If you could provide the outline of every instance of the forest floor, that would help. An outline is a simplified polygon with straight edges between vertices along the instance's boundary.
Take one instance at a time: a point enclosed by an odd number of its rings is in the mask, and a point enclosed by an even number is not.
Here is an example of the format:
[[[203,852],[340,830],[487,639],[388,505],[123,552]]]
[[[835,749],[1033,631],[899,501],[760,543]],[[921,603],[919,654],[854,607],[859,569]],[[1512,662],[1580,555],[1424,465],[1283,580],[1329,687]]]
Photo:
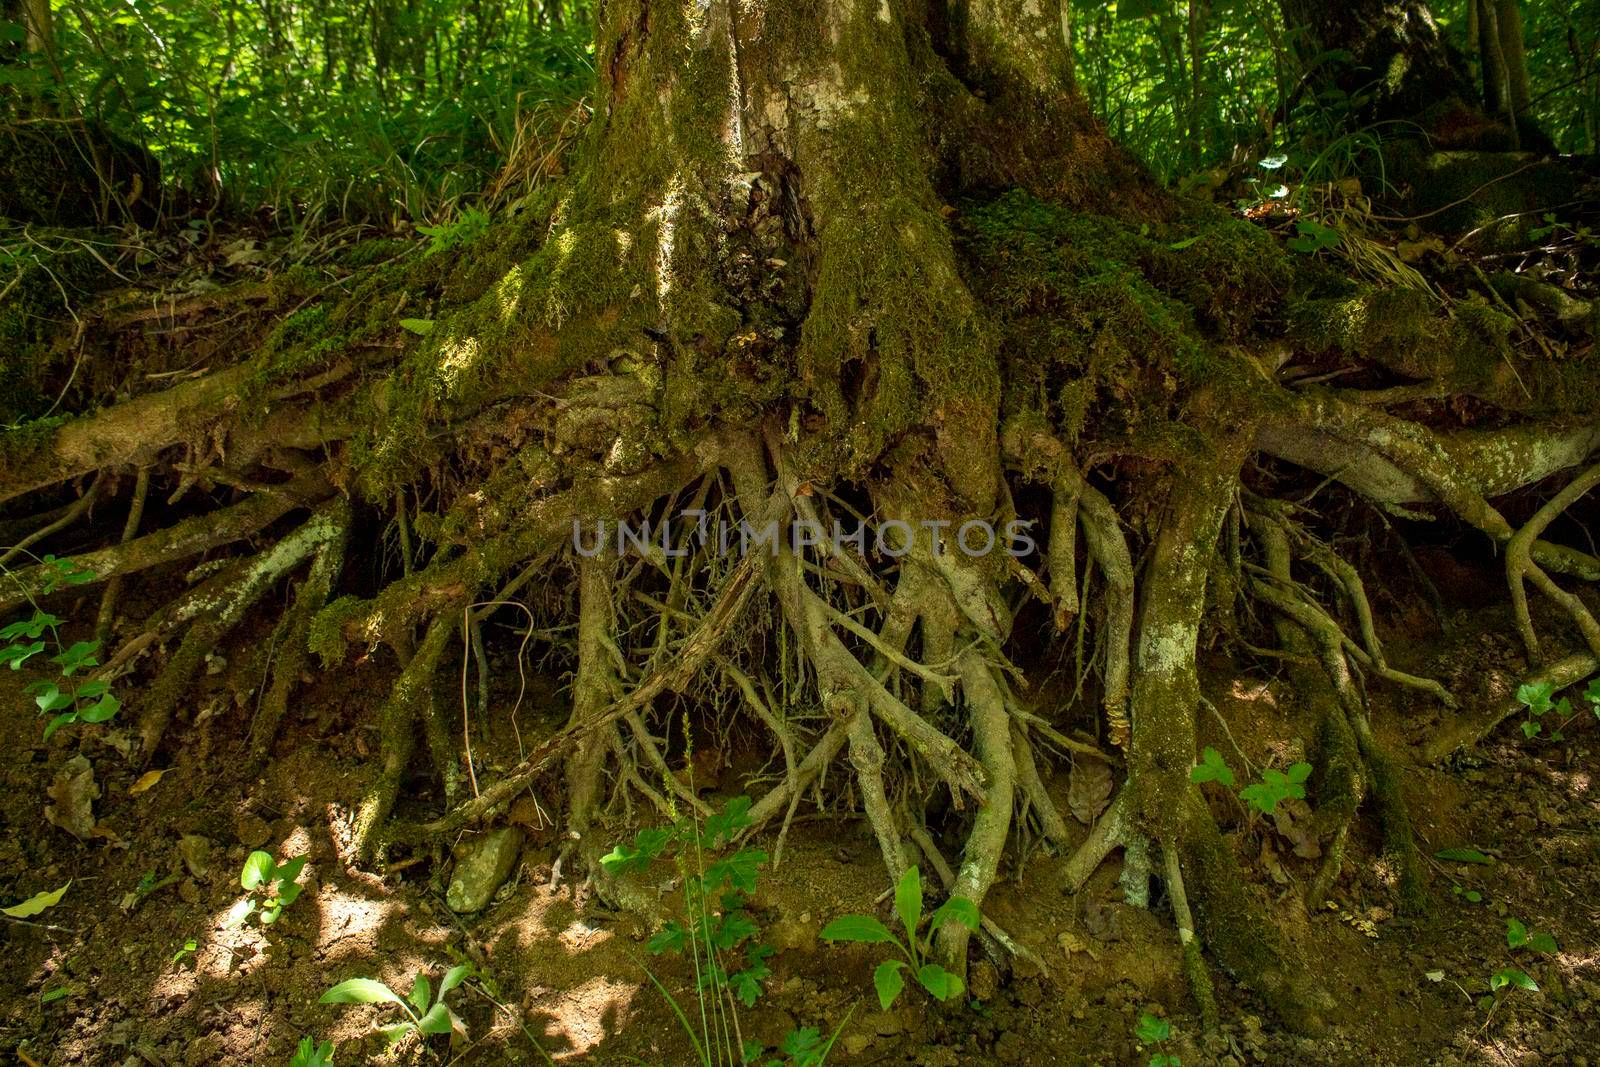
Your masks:
[[[458,917],[443,904],[450,856],[399,853],[385,878],[346,865],[350,814],[376,766],[373,715],[393,676],[378,658],[319,675],[307,688],[263,778],[243,778],[243,739],[272,634],[244,630],[195,692],[177,759],[152,786],[125,757],[131,740],[118,725],[64,728],[46,745],[23,688],[28,672],[0,672],[0,901],[11,903],[72,880],[60,904],[25,924],[0,922],[0,1055],[22,1064],[285,1064],[303,1034],[337,1041],[337,1063],[541,1063],[533,1039],[563,1062],[692,1064],[690,1047],[644,967],[693,1010],[693,971],[683,958],[647,956],[648,920],[614,910],[578,880],[551,877],[559,839],[531,798],[511,810],[527,836],[516,870],[482,913]],[[1303,893],[1317,861],[1294,856],[1287,841],[1213,797],[1257,893],[1336,1002],[1323,1038],[1294,1037],[1219,973],[1222,1029],[1204,1035],[1180,975],[1178,946],[1161,898],[1147,911],[1123,904],[1115,856],[1078,895],[1064,891],[1060,860],[1037,850],[994,889],[984,911],[1046,963],[1047,975],[1019,961],[1007,976],[976,955],[970,1000],[940,1009],[909,990],[891,1012],[879,1011],[870,976],[882,946],[831,947],[817,939],[823,924],[845,912],[873,912],[884,878],[876,842],[859,818],[812,816],[794,824],[778,868],[762,873],[753,910],[775,952],[765,994],[741,1019],[745,1033],[773,1047],[793,1027],[843,1028],[829,1064],[1146,1064],[1158,1050],[1195,1064],[1600,1064],[1600,723],[1575,720],[1560,743],[1529,743],[1509,720],[1485,742],[1438,769],[1405,764],[1404,786],[1425,854],[1470,845],[1494,861],[1485,865],[1431,861],[1431,911],[1419,920],[1397,918],[1369,818],[1361,820],[1327,909],[1308,914]],[[1445,628],[1423,608],[1392,603],[1386,641],[1400,667],[1438,676],[1471,708],[1507,698],[1525,664],[1493,570],[1471,571],[1442,552],[1420,556],[1449,600]],[[1239,766],[1230,735],[1271,743],[1243,754],[1257,767],[1301,757],[1310,730],[1285,681],[1239,673],[1218,655],[1206,663],[1207,739]],[[379,978],[404,993],[420,968],[436,979],[454,962],[473,961],[482,977],[451,996],[468,1032],[465,1042],[422,1049],[413,1036],[386,1053],[374,1027],[399,1017],[394,1006],[319,1006],[321,992],[352,975]],[[309,856],[302,894],[273,926],[226,926],[248,851]],[[1441,709],[1419,696],[1373,692],[1378,730],[1399,752],[1439,727]],[[56,786],[71,758],[93,768],[92,832],[82,842],[46,820],[45,806],[80,804]],[[555,682],[536,679],[517,724],[525,741],[545,736],[565,720]],[[713,805],[747,787],[739,774],[766,757],[739,751],[736,738],[723,768],[708,764],[701,780]],[[517,743],[502,723],[474,738],[480,767],[514,762]],[[1509,918],[1556,938],[1555,954],[1507,949]],[[518,683],[514,643],[494,658],[498,706],[509,707]],[[1139,1046],[1134,1029],[1145,1012],[1170,1019],[1172,1037],[1158,1049]],[[1540,987],[1486,996],[1486,978],[1507,966],[1524,970]],[[438,811],[433,785],[419,778],[402,816]],[[1061,766],[1050,782],[1064,811],[1071,775]],[[670,901],[674,884],[664,876],[653,894]]]

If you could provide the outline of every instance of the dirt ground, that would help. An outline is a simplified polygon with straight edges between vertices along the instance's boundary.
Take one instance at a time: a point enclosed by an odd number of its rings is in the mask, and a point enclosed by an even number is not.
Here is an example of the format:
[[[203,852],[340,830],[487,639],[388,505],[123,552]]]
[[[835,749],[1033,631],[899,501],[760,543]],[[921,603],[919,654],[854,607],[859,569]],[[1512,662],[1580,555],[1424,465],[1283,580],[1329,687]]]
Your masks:
[[[128,723],[65,728],[45,744],[20,672],[0,671],[0,904],[72,883],[59,905],[23,923],[0,921],[0,1053],[21,1064],[285,1064],[305,1034],[337,1042],[337,1063],[542,1063],[535,1041],[561,1062],[692,1064],[684,1033],[644,968],[693,1010],[693,972],[685,960],[645,953],[653,920],[617,910],[581,880],[551,878],[560,838],[543,817],[551,799],[528,797],[511,812],[528,834],[517,868],[484,912],[458,917],[445,906],[449,851],[395,854],[385,876],[355,870],[346,851],[352,810],[375,768],[373,716],[393,670],[378,658],[315,679],[263,778],[243,778],[243,742],[271,633],[244,634],[187,707],[188,725],[158,781],[136,792],[144,769],[130,765]],[[1123,904],[1115,856],[1078,895],[1065,891],[1060,859],[1036,848],[994,891],[985,912],[1046,965],[973,958],[971,997],[941,1009],[910,990],[892,1012],[878,1011],[870,979],[881,946],[827,946],[817,934],[837,914],[887,911],[876,843],[859,818],[815,815],[794,824],[778,868],[763,873],[752,909],[775,953],[765,995],[740,1019],[743,1033],[773,1047],[792,1027],[843,1028],[829,1064],[1146,1064],[1156,1050],[1195,1064],[1600,1064],[1600,723],[1576,719],[1561,743],[1525,743],[1514,721],[1441,768],[1404,765],[1404,789],[1425,854],[1470,845],[1493,863],[1430,862],[1430,913],[1401,920],[1369,817],[1360,821],[1327,908],[1308,914],[1303,894],[1318,861],[1295,856],[1286,841],[1217,795],[1212,801],[1259,897],[1335,1002],[1324,1037],[1286,1034],[1253,998],[1216,973],[1223,1027],[1205,1035],[1181,977],[1172,922],[1159,893],[1148,911]],[[1391,657],[1402,667],[1444,678],[1471,711],[1508,695],[1525,663],[1491,574],[1456,576],[1445,629],[1413,603],[1389,603]],[[1254,766],[1290,763],[1306,751],[1310,729],[1284,680],[1236,670],[1218,651],[1206,662],[1207,738],[1238,766],[1231,738],[1261,738],[1243,753]],[[378,977],[404,994],[419,968],[437,979],[455,962],[473,962],[480,976],[450,996],[467,1037],[405,1040],[388,1052],[375,1026],[400,1018],[394,1006],[322,1006],[322,991],[351,976]],[[247,852],[308,856],[301,895],[273,925],[226,926]],[[1451,715],[1417,694],[1373,690],[1380,735],[1399,752],[1444,725]],[[81,841],[45,818],[53,783],[84,768],[93,769],[93,830]],[[517,723],[525,740],[544,736],[563,720],[555,679],[542,680]],[[506,729],[475,732],[480,766],[506,765],[517,756]],[[1556,953],[1507,949],[1507,919],[1555,937]],[[1134,1029],[1144,1012],[1169,1019],[1172,1038],[1158,1049],[1139,1046]],[[1540,987],[1486,995],[1487,977],[1514,965]],[[672,908],[675,872],[666,867],[645,879],[644,894]],[[435,787],[419,776],[402,815],[438,811]],[[725,769],[708,799],[715,806],[744,786]],[[1050,781],[1065,812],[1071,774],[1061,765]],[[496,678],[517,685],[509,651],[497,661]],[[1438,574],[1456,565],[1446,555],[1424,563]],[[1554,644],[1560,625],[1541,620]]]

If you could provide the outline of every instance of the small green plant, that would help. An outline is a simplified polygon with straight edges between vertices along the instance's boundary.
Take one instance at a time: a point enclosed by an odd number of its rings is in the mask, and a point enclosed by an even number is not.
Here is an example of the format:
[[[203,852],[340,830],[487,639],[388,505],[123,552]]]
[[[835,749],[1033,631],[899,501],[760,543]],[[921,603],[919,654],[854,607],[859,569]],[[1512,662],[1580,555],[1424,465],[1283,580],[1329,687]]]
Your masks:
[[[1235,779],[1232,771],[1215,748],[1205,747],[1202,753],[1202,762],[1191,769],[1190,781],[1197,784],[1215,781],[1230,789],[1234,787]]]
[[[172,955],[171,961],[175,964],[180,964],[190,957],[194,956],[198,949],[198,940],[190,938]]]
[[[1550,741],[1559,742],[1565,739],[1564,730],[1577,716],[1571,700],[1567,697],[1555,698],[1556,684],[1548,682],[1522,684],[1516,691],[1515,698],[1525,709],[1525,717],[1520,727],[1525,739],[1531,740],[1545,731],[1541,719],[1553,712],[1559,721],[1545,735]],[[1581,696],[1596,718],[1600,720],[1600,677],[1591,680]]]
[[[1141,1045],[1156,1047],[1146,1067],[1181,1067],[1181,1061],[1178,1056],[1161,1048],[1171,1039],[1171,1027],[1168,1020],[1158,1017],[1146,1010],[1141,1015],[1134,1031],[1135,1036]]]
[[[445,973],[435,996],[426,972],[417,973],[409,997],[402,997],[385,984],[373,979],[358,977],[339,983],[323,994],[319,1004],[373,1004],[388,1003],[398,1006],[405,1016],[401,1021],[379,1027],[379,1031],[392,1046],[413,1031],[425,1037],[455,1033],[465,1037],[465,1025],[446,1002],[446,996],[473,975],[471,964],[459,964]]]
[[[1313,770],[1309,763],[1298,762],[1290,765],[1284,772],[1269,768],[1263,771],[1262,779],[1241,789],[1238,796],[1262,815],[1273,815],[1282,801],[1294,799],[1304,799],[1306,795],[1304,785]]]
[[[757,937],[761,930],[747,908],[768,855],[760,849],[740,848],[705,865],[704,860],[729,846],[738,832],[749,825],[750,797],[743,796],[730,799],[722,812],[706,817],[703,828],[690,819],[681,819],[671,827],[640,830],[632,846],[619,844],[600,861],[607,872],[616,876],[643,869],[670,850],[676,850],[684,873],[683,884],[689,924],[670,919],[646,944],[651,955],[691,951],[699,965],[702,953],[707,962],[700,970],[698,988],[718,994],[725,990],[747,1008],[753,1007],[772,971],[766,962],[775,950]],[[742,949],[744,967],[730,972],[725,962]],[[691,853],[697,864],[692,870],[686,865]]]
[[[763,1063],[761,1058],[766,1048],[759,1042],[750,1039],[743,1042],[742,1051],[743,1062],[747,1064],[760,1064],[764,1067],[822,1067],[826,1059],[849,1017],[848,1012],[846,1018],[829,1038],[824,1042],[819,1029],[812,1027],[803,1027],[791,1029],[777,1048],[778,1058],[769,1058]]]
[[[488,213],[478,208],[468,208],[455,220],[435,226],[417,224],[416,230],[431,239],[426,255],[432,255],[472,243],[488,231],[490,220]]]
[[[248,856],[241,871],[240,884],[247,894],[230,912],[227,921],[230,926],[240,925],[254,915],[262,925],[270,925],[278,920],[283,910],[296,900],[303,890],[297,880],[309,857],[301,856],[277,863],[270,853],[256,849]]]
[[[1288,248],[1295,252],[1309,255],[1321,251],[1338,247],[1342,240],[1342,235],[1336,227],[1323,225],[1310,218],[1302,218],[1296,221],[1297,235],[1288,241]]]
[[[823,940],[868,943],[885,943],[893,945],[903,958],[885,960],[875,969],[874,982],[881,1008],[888,1011],[905,987],[902,971],[908,967],[917,981],[929,994],[943,1002],[958,996],[965,990],[962,980],[938,964],[927,960],[927,946],[919,935],[922,917],[923,895],[918,868],[912,865],[902,877],[895,891],[895,908],[905,933],[904,941],[898,938],[877,918],[866,915],[844,915],[828,924],[821,932]],[[968,898],[950,897],[933,913],[929,925],[929,934],[951,920],[975,931],[979,928],[981,917],[977,905]]]
[[[110,720],[120,708],[120,702],[104,680],[76,681],[76,673],[98,665],[99,641],[81,641],[65,646],[57,630],[66,620],[35,606],[32,614],[0,629],[0,663],[18,671],[25,662],[53,646],[57,653],[48,659],[58,668],[56,680],[37,680],[24,689],[33,698],[40,714],[51,716],[43,735],[46,741],[61,727],[75,722],[100,723]],[[47,554],[39,560],[43,575],[41,594],[48,595],[67,585],[79,585],[94,579],[95,573],[66,559]]]
[[[288,1067],[333,1067],[334,1044],[330,1041],[324,1041],[319,1044],[313,1037],[307,1036],[302,1038]]]
[[[1523,948],[1542,954],[1555,954],[1558,950],[1557,943],[1551,933],[1530,931],[1523,922],[1514,917],[1507,919],[1506,937],[1508,948],[1513,951]]]

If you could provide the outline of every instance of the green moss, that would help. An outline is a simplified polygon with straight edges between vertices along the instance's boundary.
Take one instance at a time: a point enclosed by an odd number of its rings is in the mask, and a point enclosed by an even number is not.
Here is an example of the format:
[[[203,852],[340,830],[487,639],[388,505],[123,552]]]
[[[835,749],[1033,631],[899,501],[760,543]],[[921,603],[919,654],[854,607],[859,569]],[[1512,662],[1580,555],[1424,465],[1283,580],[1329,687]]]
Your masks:
[[[1285,256],[1253,226],[1219,215],[1204,214],[1166,225],[1135,227],[1105,216],[1088,215],[1015,192],[991,200],[964,204],[959,227],[968,283],[1000,320],[1008,389],[1007,410],[1043,410],[1061,435],[1076,439],[1092,410],[1105,430],[1128,433],[1148,422],[1168,420],[1178,397],[1199,386],[1229,390],[1228,403],[1259,407],[1260,378],[1230,347],[1259,331],[1261,320],[1275,317],[1293,278]]]

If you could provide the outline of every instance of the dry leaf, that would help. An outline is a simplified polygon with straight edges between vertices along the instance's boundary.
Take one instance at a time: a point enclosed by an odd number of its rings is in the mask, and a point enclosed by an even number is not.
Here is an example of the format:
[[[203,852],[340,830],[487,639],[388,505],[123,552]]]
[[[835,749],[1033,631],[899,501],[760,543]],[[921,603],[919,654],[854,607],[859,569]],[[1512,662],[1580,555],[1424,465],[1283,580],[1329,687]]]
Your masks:
[[[1097,759],[1083,758],[1075,761],[1069,779],[1068,804],[1074,816],[1083,824],[1090,826],[1107,806],[1112,789],[1112,778],[1109,766]]]
[[[96,824],[92,809],[93,802],[100,797],[101,792],[94,779],[93,766],[86,757],[78,754],[63,765],[46,795],[54,802],[45,806],[45,816],[51,823],[81,839],[87,839],[93,834]]]
[[[1260,855],[1260,861],[1268,873],[1278,885],[1288,885],[1289,879],[1269,840],[1263,837]]]
[[[128,792],[130,796],[142,794],[154,786],[166,772],[166,769],[159,769],[146,772],[129,788]]]
[[[1321,858],[1322,850],[1313,826],[1313,816],[1309,806],[1303,799],[1291,799],[1281,802],[1272,817],[1273,824],[1280,835],[1291,843],[1293,852],[1296,856],[1307,859]]]

